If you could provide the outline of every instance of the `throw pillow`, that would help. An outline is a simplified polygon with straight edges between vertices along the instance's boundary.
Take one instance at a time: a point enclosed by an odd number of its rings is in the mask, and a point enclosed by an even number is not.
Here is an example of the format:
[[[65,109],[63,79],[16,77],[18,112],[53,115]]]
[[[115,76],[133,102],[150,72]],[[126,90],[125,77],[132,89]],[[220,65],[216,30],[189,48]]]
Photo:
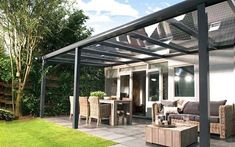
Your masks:
[[[192,114],[199,115],[200,111],[199,110],[199,102],[197,102],[189,101],[185,106],[183,110],[183,113],[186,114]]]
[[[219,108],[221,105],[225,105],[227,101],[228,100],[223,100],[219,101],[210,101],[210,115],[215,116],[219,116]]]
[[[161,104],[164,106],[172,107],[176,107],[177,101],[167,100],[161,100]]]
[[[182,112],[185,106],[188,102],[189,101],[185,100],[182,99],[177,101],[177,106],[180,112]]]
[[[164,106],[164,114],[166,117],[166,114],[178,114],[178,112],[177,107],[172,107]]]

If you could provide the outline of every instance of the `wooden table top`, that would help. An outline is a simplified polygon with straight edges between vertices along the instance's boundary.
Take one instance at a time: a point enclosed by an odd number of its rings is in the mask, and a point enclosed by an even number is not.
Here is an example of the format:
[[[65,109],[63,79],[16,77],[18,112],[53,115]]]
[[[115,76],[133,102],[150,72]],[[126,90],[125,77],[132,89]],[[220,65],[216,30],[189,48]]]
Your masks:
[[[100,99],[100,101],[99,99],[100,103],[129,103],[133,101],[129,100],[110,100]]]
[[[172,130],[177,131],[182,131],[193,128],[198,127],[197,125],[188,125],[176,124],[176,127],[169,127],[171,128],[163,127],[159,126],[151,124],[152,125],[146,125],[149,127],[155,128],[159,128],[169,130],[170,130],[174,131]]]

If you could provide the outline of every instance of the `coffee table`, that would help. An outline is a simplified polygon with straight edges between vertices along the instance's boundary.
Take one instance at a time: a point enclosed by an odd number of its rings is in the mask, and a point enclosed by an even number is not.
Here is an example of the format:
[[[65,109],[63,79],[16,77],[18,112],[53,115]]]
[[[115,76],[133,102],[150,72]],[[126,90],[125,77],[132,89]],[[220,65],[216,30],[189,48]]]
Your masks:
[[[197,142],[198,133],[197,130],[198,130],[196,124],[195,126],[177,125],[173,128],[160,127],[155,125],[147,125],[145,129],[145,136],[146,142],[151,143],[167,146],[174,147],[184,147],[194,143],[195,142]]]

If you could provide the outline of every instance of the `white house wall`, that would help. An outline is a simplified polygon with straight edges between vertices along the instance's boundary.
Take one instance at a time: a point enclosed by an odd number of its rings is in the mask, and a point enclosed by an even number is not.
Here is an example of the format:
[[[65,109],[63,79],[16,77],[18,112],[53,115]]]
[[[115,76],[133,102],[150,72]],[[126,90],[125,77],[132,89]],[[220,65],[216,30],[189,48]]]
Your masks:
[[[226,99],[228,104],[235,103],[235,89],[234,91],[235,83],[235,48],[229,48],[231,49],[222,50],[210,51],[210,100],[214,100],[214,101]],[[174,67],[184,66],[189,65],[194,65],[194,69],[195,91],[195,96],[193,97],[184,97],[183,99],[198,101],[199,99],[199,83],[198,60],[198,54],[195,54],[191,55],[185,55],[181,56],[173,57],[169,59],[164,59],[148,61],[147,63],[142,62],[112,67],[112,69],[117,69],[121,68],[137,66],[142,65],[149,63],[150,64],[159,62],[168,61],[168,99],[179,99],[179,97],[174,97]],[[119,86],[117,86],[117,97],[120,92]],[[146,105],[146,109],[148,109],[147,107],[150,107],[148,101],[146,101]],[[105,70],[110,69],[110,66],[109,68],[105,68]],[[120,84],[118,80],[117,85]],[[147,96],[145,100],[148,100]],[[105,85],[107,86],[105,87],[109,86],[111,85]],[[146,92],[148,91],[146,88]]]
[[[227,99],[227,103],[235,103],[235,89],[234,91],[235,83],[235,52],[233,48],[225,50],[210,51],[210,55],[210,100],[216,100],[214,101],[220,100]],[[195,72],[194,77],[195,75],[195,97],[186,97],[183,99],[197,100],[195,101],[199,100],[199,86],[198,88],[199,82],[198,61],[198,54],[194,54],[196,55],[187,55],[175,57],[168,60],[169,70],[168,85],[169,83],[168,90],[168,98],[171,99],[179,99],[178,97],[174,97],[174,81],[173,77],[174,73],[173,69],[176,67],[187,65],[194,65]]]

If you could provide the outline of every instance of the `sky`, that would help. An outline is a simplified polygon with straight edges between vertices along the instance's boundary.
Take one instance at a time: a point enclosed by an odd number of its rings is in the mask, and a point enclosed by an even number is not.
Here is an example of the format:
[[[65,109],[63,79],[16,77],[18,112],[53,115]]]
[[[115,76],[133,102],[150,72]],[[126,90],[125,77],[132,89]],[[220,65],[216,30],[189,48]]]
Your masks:
[[[175,4],[184,1],[182,0],[74,0],[74,7],[77,9],[82,9],[84,12],[89,18],[89,19],[86,24],[88,27],[93,28],[93,35],[100,33],[121,25],[149,14],[160,10]]]

